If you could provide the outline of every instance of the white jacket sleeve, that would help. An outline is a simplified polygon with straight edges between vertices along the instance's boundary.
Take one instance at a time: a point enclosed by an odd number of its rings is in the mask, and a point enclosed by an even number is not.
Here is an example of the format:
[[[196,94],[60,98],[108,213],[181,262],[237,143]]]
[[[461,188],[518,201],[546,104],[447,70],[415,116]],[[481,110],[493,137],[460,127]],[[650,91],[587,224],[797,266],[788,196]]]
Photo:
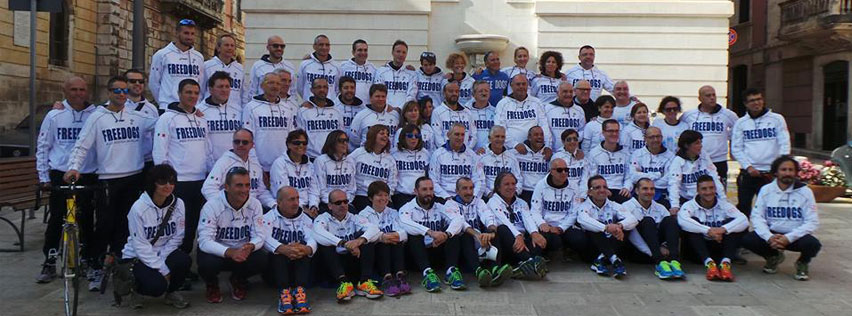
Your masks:
[[[305,69],[310,60],[311,59],[305,59],[299,66],[298,75],[294,83],[296,91],[299,97],[304,100],[307,100],[303,94],[305,83],[307,78]]]
[[[752,166],[752,162],[750,158],[745,154],[744,150],[743,127],[744,123],[745,125],[745,120],[738,120],[734,125],[732,131],[730,144],[731,146],[731,154],[740,164],[742,169],[748,169],[748,167]]]
[[[578,213],[576,209],[578,208],[572,206],[572,210],[569,210],[567,215],[559,222],[558,227],[564,231],[572,227],[577,223]],[[575,204],[576,206],[576,201]]]
[[[267,208],[273,208],[277,203],[277,201],[270,190],[269,190],[261,179],[261,181],[258,181],[258,193],[256,198],[260,201],[263,206]]]
[[[409,85],[406,96],[406,101],[416,100],[417,92],[417,88],[416,75],[413,75],[409,80]],[[404,104],[400,105],[394,105],[401,108]]]
[[[156,124],[153,145],[152,156],[155,164],[171,164],[171,161],[169,161],[168,150],[171,134],[170,133],[170,124],[172,116],[169,115],[165,115],[160,117]]]
[[[477,137],[478,133],[478,129],[476,125],[475,120],[472,114],[469,117],[469,129],[466,133],[468,134],[468,138],[467,136],[468,141],[465,145],[472,151],[473,151],[478,141]]]
[[[273,209],[266,213],[262,218],[264,227],[265,227],[264,234],[264,248],[270,253],[274,254],[277,248],[282,244],[277,239],[273,237],[273,232],[277,223],[276,216],[277,209]],[[309,234],[306,233],[306,239]]]
[[[311,176],[311,185],[308,189],[308,195],[309,199],[308,204],[309,207],[318,207],[320,200],[320,194],[319,177],[317,173],[313,173]]]
[[[311,248],[312,251],[310,257],[314,255],[318,249],[318,243],[314,237],[313,226],[313,221],[306,217],[304,227],[305,241],[306,245]]]
[[[368,243],[372,243],[377,241],[382,233],[378,228],[378,226],[372,223],[365,217],[358,215],[353,215],[352,221],[354,220],[359,230],[363,232],[360,237],[364,237]]]
[[[755,233],[763,240],[767,240],[773,235],[769,229],[765,215],[766,215],[765,209],[767,204],[766,201],[768,195],[764,194],[758,194],[753,208],[750,215],[751,224],[753,228]]]
[[[550,124],[548,120],[546,111],[544,109],[543,105],[537,105],[535,108],[538,124],[542,128],[544,136],[545,142],[545,147],[549,147],[549,141],[547,140],[552,140],[552,133],[550,129]],[[551,148],[551,150],[555,152],[559,148]]]
[[[95,143],[97,136],[95,129],[95,120],[90,117],[83,126],[76,142],[71,151],[69,158],[69,163],[68,170],[80,170],[85,159],[91,148]]]
[[[154,99],[159,102],[159,94],[161,86],[161,82],[162,74],[165,70],[163,67],[163,54],[158,51],[152,56],[151,65],[149,73],[148,83],[148,87],[150,90]],[[165,108],[169,105],[165,104],[158,104],[160,108]]]
[[[727,234],[739,232],[747,231],[749,225],[748,218],[733,205],[729,203],[725,203],[726,209],[725,211],[728,218],[732,218],[732,220],[726,224],[721,226],[727,230]]]
[[[329,216],[319,216],[314,220],[313,233],[313,237],[319,245],[326,246],[335,246],[342,240],[336,236],[328,231],[329,221]]]
[[[36,155],[36,167],[38,174],[39,182],[45,183],[50,182],[49,173],[50,168],[49,165],[49,154],[54,142],[54,138],[52,132],[53,119],[58,111],[51,111],[45,118],[40,128],[37,140]]]
[[[229,247],[216,241],[217,222],[218,216],[217,216],[214,204],[218,204],[214,201],[212,202],[208,201],[203,207],[201,211],[201,220],[198,225],[197,236],[199,248],[203,252],[221,257],[224,257],[226,251]]]
[[[680,189],[682,178],[682,167],[684,160],[679,157],[674,157],[672,161],[668,168],[666,176],[668,180],[668,196],[671,208],[680,208]]]
[[[432,153],[430,159],[428,176],[433,179],[434,185],[434,196],[439,197],[445,198],[453,195],[446,191],[442,186],[440,182],[440,154],[444,151],[436,151]]]
[[[536,220],[535,226],[538,227],[542,224],[545,223],[543,219],[542,202],[542,191],[537,184],[531,197],[530,204],[530,212]]]
[[[521,233],[508,218],[502,211],[498,210],[491,209],[492,212],[496,221],[495,225],[499,226],[504,225],[509,229],[513,236],[517,236],[521,235]],[[498,196],[494,196],[491,198],[501,198]]]
[[[616,205],[617,213],[623,218],[618,222],[621,224],[624,231],[633,230],[638,224],[638,220],[632,213],[628,211],[621,205]]]
[[[420,224],[416,222],[411,218],[412,214],[411,215],[412,210],[406,210],[404,209],[399,212],[399,219],[401,226],[405,232],[409,235],[415,235],[422,236],[426,234],[429,229],[427,227]]]
[[[258,251],[262,249],[264,244],[265,234],[265,227],[263,226],[262,213],[262,207],[257,207],[258,212],[250,227],[250,237],[251,235],[250,243],[254,244],[254,251]],[[261,203],[258,200],[254,199],[254,201],[250,196],[249,203],[255,202],[259,204]]]
[[[164,265],[157,253],[154,251],[153,246],[147,239],[147,234],[145,233],[143,220],[139,214],[141,212],[136,208],[145,208],[145,206],[137,206],[142,203],[136,203],[133,207],[128,215],[128,222],[129,234],[128,243],[132,246],[137,258],[148,267],[159,271],[163,275],[167,275],[169,271],[168,267]]]
[[[362,121],[364,117],[366,112],[363,110],[356,114],[353,118],[348,132],[347,133],[349,138],[350,148],[357,148],[361,147],[361,127]]]
[[[279,156],[279,158],[276,158],[270,168],[269,175],[270,187],[270,191],[277,193],[280,188],[288,185],[288,177],[283,156]],[[302,205],[303,201],[300,201],[300,205]]]
[[[201,190],[202,195],[204,196],[206,200],[213,200],[222,190],[226,173],[229,168],[228,160],[224,159],[219,159],[214,165],[207,177],[203,183]]]
[[[396,161],[392,156],[388,155],[388,156],[392,161],[393,162],[390,167],[390,173],[388,183],[387,183],[390,189],[390,193],[392,196],[395,192],[394,191],[398,184],[399,178],[398,166]]]
[[[809,192],[806,204],[802,210],[804,218],[804,223],[785,235],[791,243],[808,234],[812,234],[819,226],[819,222],[816,203],[812,192]]]
[[[453,213],[443,212],[442,216],[444,216],[448,222],[448,227],[445,231],[455,236],[462,232],[462,231],[466,225],[466,223],[460,213],[454,212]]]
[[[605,231],[606,226],[594,218],[589,214],[589,209],[581,208],[578,213],[577,220],[580,224],[582,228],[588,231],[595,232],[601,232]]]
[[[527,232],[527,234],[531,234],[538,231],[538,223],[544,221],[539,218],[537,219],[530,211],[528,207],[525,207],[519,210],[516,209],[515,212],[519,212],[520,215],[524,223],[524,227]],[[527,202],[522,202],[525,203]]]
[[[777,139],[779,148],[779,152],[783,155],[789,155],[791,152],[791,143],[789,131],[787,126],[786,121],[783,116],[779,115],[777,116],[779,120],[778,124],[781,125],[777,127],[778,132]]]
[[[677,214],[678,225],[680,226],[682,230],[693,233],[697,233],[701,234],[706,235],[710,228],[710,227],[703,224],[695,220],[692,216],[693,209],[690,207],[686,207],[679,210]]]
[[[471,179],[474,184],[474,193],[476,197],[481,197],[485,193],[486,187],[486,178],[484,174],[484,168],[477,168],[477,164],[475,163],[472,165],[475,167],[472,171],[472,179]],[[477,159],[476,155],[474,152],[474,159]]]

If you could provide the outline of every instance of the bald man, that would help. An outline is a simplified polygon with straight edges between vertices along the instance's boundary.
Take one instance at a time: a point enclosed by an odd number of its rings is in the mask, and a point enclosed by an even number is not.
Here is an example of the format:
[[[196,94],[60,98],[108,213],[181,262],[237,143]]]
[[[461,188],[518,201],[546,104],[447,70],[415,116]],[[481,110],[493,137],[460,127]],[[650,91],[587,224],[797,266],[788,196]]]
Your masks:
[[[635,100],[631,99],[630,91],[627,82],[623,80],[620,80],[615,83],[613,94],[616,100],[612,118],[617,120],[622,127],[626,126],[631,120],[630,114],[632,107],[636,104]]]
[[[253,63],[250,72],[249,77],[250,83],[248,88],[243,90],[242,103],[246,104],[254,97],[263,94],[261,86],[264,75],[278,69],[283,68],[289,71],[292,76],[291,81],[297,82],[297,70],[291,62],[283,59],[283,55],[286,45],[281,37],[273,35],[267,39],[267,47],[268,54],[264,54],[261,58]],[[296,85],[291,85],[289,95],[296,95]]]
[[[63,88],[66,99],[62,101],[62,107],[54,109],[47,113],[42,123],[38,137],[36,152],[36,168],[38,172],[40,185],[44,189],[48,189],[52,186],[64,185],[63,175],[68,169],[68,162],[71,151],[85,122],[95,111],[96,107],[87,101],[89,97],[86,83],[82,78],[75,76],[67,79],[64,84]],[[58,253],[58,249],[64,216],[66,212],[65,194],[61,192],[55,192],[50,195],[49,209],[51,213],[45,233],[45,240],[43,248],[45,259],[41,273],[37,277],[37,283],[48,283],[56,277],[56,270],[55,257]],[[78,201],[78,216],[82,229],[81,237],[84,244],[92,234],[93,229],[92,222],[92,197],[90,192],[82,192]],[[81,176],[76,183],[82,185],[91,185],[97,181],[95,155],[91,155],[85,161],[80,169]]]
[[[712,86],[704,85],[698,91],[698,98],[700,103],[697,109],[690,110],[686,112],[681,116],[681,120],[687,124],[689,129],[695,130],[702,134],[703,138],[703,152],[707,154],[715,166],[721,183],[726,186],[728,169],[727,162],[729,147],[728,143],[732,134],[733,126],[738,119],[737,115],[732,111],[718,104],[715,90]]]
[[[595,117],[599,115],[599,110],[595,104],[595,100],[591,98],[591,93],[592,89],[590,83],[585,80],[580,80],[574,84],[574,104],[581,107],[584,111],[586,122],[588,122]]]

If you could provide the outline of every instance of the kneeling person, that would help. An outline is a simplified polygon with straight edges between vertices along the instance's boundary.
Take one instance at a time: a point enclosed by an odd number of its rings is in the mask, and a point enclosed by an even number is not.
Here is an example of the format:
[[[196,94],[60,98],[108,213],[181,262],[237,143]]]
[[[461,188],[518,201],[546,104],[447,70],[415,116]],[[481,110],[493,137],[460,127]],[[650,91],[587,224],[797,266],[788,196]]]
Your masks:
[[[676,215],[671,214],[667,208],[654,200],[656,193],[654,180],[648,178],[640,178],[634,186],[636,192],[636,196],[623,204],[624,209],[632,214],[639,221],[636,229],[630,232],[629,238],[632,244],[642,253],[649,256],[655,265],[655,275],[661,279],[682,278],[684,274],[681,268],[679,251],[680,247],[680,229],[678,225]]]
[[[613,272],[615,277],[620,277],[627,274],[623,261],[617,256],[617,252],[624,244],[624,236],[637,225],[637,220],[631,213],[626,211],[622,205],[608,199],[611,192],[607,185],[606,179],[599,175],[594,175],[587,182],[589,198],[579,206],[577,220],[588,233],[593,245],[597,248],[600,253],[590,268],[599,275],[609,275],[609,270],[603,260],[608,260],[612,265]]]
[[[221,270],[230,270],[231,297],[235,300],[242,300],[246,297],[247,279],[251,276],[258,274],[264,270],[267,260],[265,253],[261,250],[264,240],[262,222],[262,205],[258,200],[250,196],[251,185],[249,171],[242,167],[233,167],[226,176],[225,189],[216,199],[207,202],[202,209],[200,219],[198,234],[199,249],[197,256],[199,276],[206,282],[207,288],[206,296],[209,303],[218,303],[222,301],[219,285],[218,275]]]
[[[269,252],[275,283],[279,288],[278,312],[285,315],[310,313],[311,309],[307,301],[305,286],[309,281],[311,258],[317,250],[317,244],[312,234],[313,221],[300,207],[299,194],[295,188],[287,186],[280,188],[277,192],[277,204],[273,211],[268,212],[262,217],[265,229],[264,248]]]
[[[810,188],[803,183],[796,181],[796,176],[799,170],[799,164],[789,156],[783,156],[776,159],[771,166],[771,173],[775,175],[776,180],[762,187],[758,195],[754,209],[751,213],[751,219],[754,231],[746,235],[742,240],[743,246],[766,259],[766,264],[762,270],[767,273],[772,274],[777,272],[777,266],[784,261],[784,250],[800,252],[800,256],[796,262],[796,273],[794,277],[798,280],[808,280],[808,265],[811,260],[821,250],[821,243],[813,236],[813,232],[818,228],[819,223],[814,196]]]

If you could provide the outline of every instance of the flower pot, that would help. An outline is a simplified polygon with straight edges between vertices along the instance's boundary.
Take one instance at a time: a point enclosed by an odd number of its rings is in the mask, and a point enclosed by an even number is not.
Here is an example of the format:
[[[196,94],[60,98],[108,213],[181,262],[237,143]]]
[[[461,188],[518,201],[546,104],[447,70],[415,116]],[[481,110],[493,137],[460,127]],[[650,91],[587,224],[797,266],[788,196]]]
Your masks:
[[[816,202],[821,203],[826,203],[830,202],[834,199],[844,194],[846,190],[846,188],[842,186],[838,187],[808,184],[808,187],[813,191],[815,198]]]

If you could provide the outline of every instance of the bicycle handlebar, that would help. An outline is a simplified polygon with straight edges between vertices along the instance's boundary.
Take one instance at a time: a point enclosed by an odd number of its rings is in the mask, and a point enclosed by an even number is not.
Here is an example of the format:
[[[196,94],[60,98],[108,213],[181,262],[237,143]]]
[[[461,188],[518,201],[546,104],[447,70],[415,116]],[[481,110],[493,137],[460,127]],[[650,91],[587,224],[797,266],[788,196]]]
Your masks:
[[[89,185],[79,185],[72,183],[68,185],[52,186],[50,188],[51,191],[72,191],[70,192],[79,191],[91,191],[103,189],[103,186],[99,184]]]

